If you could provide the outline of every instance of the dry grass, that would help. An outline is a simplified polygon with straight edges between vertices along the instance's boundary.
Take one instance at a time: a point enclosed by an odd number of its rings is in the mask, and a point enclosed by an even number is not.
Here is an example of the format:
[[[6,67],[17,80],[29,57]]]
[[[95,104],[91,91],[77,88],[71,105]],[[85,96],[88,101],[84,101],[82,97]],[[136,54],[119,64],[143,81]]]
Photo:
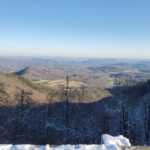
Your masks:
[[[45,103],[46,101],[46,99],[47,91],[43,92],[45,91],[40,92],[38,89],[37,87],[37,89],[32,87],[25,82],[24,82],[18,78],[13,75],[4,74],[0,74],[0,83],[3,83],[5,87],[6,91],[7,92],[9,96],[9,101],[8,99],[9,104],[13,104],[12,105],[16,104],[16,100],[15,96],[17,91],[21,89],[22,90],[32,92],[32,96],[30,97],[34,100],[33,101],[40,103]]]
[[[40,84],[42,84],[46,86],[53,87],[57,87],[61,85],[64,86],[66,85],[66,81],[64,80],[60,80],[62,79],[58,80],[40,80],[33,83]],[[69,82],[69,86],[72,88],[78,88],[83,85],[87,86],[86,85],[88,84],[82,82],[71,80]]]

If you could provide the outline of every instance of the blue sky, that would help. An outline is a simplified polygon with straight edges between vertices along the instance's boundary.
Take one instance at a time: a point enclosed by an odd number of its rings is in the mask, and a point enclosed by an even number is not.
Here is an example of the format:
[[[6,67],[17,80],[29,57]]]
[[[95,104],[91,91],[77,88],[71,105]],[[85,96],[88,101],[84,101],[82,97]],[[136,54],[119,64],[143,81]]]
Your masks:
[[[150,1],[148,0],[0,0],[0,55],[4,55],[43,56],[52,56],[97,57],[144,58],[150,58]]]

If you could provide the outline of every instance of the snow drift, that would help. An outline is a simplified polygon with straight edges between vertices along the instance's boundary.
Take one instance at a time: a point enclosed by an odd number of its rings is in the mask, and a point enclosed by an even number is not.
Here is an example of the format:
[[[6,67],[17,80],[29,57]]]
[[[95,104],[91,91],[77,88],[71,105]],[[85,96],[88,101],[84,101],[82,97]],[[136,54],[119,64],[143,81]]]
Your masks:
[[[106,150],[120,150],[122,148],[130,148],[131,146],[131,145],[128,139],[122,136],[122,135],[114,137],[113,137],[109,135],[105,134],[103,135],[102,136],[102,143],[104,143],[105,147]]]

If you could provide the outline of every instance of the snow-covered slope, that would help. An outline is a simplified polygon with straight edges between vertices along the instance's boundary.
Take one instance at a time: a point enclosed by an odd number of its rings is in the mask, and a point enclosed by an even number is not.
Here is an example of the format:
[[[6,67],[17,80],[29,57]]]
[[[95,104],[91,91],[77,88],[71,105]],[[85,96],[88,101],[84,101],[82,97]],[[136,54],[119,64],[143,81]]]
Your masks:
[[[0,145],[0,150],[121,150],[121,147],[127,148],[131,147],[131,145],[128,139],[122,136],[113,137],[109,135],[105,134],[102,137],[102,142],[105,144],[99,145],[65,145],[55,146],[45,145],[47,146],[41,145]]]

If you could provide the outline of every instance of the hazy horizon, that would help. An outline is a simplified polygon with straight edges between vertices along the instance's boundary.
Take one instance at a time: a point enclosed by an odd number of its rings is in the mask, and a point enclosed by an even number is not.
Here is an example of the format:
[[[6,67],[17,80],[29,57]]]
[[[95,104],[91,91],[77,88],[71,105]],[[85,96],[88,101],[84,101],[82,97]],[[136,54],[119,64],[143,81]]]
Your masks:
[[[150,2],[147,0],[142,1],[140,0],[130,0],[122,1],[118,0],[114,1],[109,0],[105,1],[93,0],[82,0],[84,1],[76,0],[77,1],[61,0],[52,1],[46,0],[30,0],[22,1],[18,0],[10,1],[12,0],[0,1],[0,56],[32,56],[69,57],[116,58],[145,59],[150,59],[150,11],[149,6]]]
[[[94,57],[82,56],[84,57],[80,56],[53,56],[47,55],[49,56],[44,55],[46,56],[42,55],[44,56],[32,55],[33,56],[29,55],[31,56],[27,55],[0,55],[0,58],[9,58],[7,59],[11,58],[9,59],[13,58],[11,59],[20,58],[27,58],[31,59],[29,58],[42,59],[53,59],[57,58],[56,59],[60,58],[61,59],[65,59],[65,58],[70,60],[77,59],[82,59],[80,60],[84,59],[82,60],[91,59],[100,59],[104,60],[102,59],[106,60],[104,59],[108,60],[106,59],[110,60],[113,59],[125,61],[128,60],[145,60],[150,61],[150,58],[135,58],[123,57],[125,58],[117,57]]]

